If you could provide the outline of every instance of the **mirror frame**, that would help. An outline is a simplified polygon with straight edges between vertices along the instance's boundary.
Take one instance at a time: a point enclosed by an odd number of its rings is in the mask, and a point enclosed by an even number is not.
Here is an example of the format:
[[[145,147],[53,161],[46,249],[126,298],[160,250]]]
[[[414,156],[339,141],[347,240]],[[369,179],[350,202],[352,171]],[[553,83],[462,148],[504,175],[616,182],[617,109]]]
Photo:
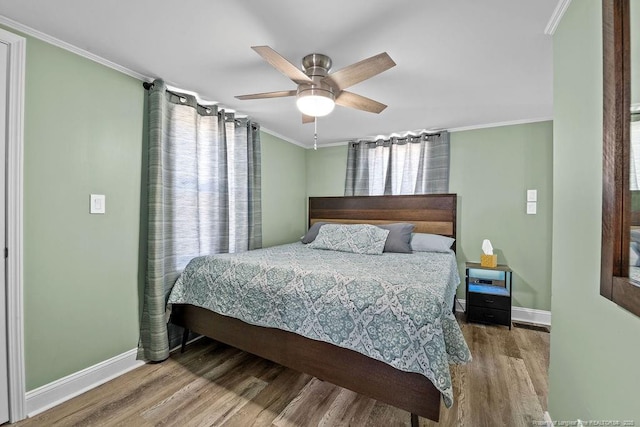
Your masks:
[[[632,284],[629,278],[629,259],[631,212],[630,171],[631,75],[630,24],[630,0],[603,0],[603,160],[602,215],[602,242],[600,294],[636,315],[640,316],[640,287]]]

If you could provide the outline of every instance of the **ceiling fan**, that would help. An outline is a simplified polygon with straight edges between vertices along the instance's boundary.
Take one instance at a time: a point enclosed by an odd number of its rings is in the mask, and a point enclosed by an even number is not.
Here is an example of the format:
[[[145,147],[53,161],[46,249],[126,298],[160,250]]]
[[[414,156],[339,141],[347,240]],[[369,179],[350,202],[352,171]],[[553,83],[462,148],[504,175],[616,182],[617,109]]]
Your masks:
[[[296,90],[270,92],[236,96],[239,100],[261,99],[294,96],[298,97],[296,103],[298,108],[303,114],[302,123],[309,123],[314,122],[316,117],[324,116],[330,113],[336,104],[346,107],[374,113],[379,113],[385,109],[386,105],[363,96],[344,90],[347,88],[383,72],[396,65],[389,55],[385,52],[363,60],[348,66],[333,73],[329,74],[332,64],[330,57],[315,53],[307,55],[302,59],[303,71],[297,67],[268,46],[255,46],[251,48],[260,55],[275,68],[293,81],[299,85]]]

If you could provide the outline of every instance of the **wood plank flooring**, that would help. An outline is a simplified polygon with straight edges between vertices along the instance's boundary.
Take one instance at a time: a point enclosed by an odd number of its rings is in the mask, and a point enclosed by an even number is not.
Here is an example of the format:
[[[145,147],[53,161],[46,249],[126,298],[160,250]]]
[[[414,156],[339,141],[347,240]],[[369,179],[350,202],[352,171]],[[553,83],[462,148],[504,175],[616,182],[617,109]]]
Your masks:
[[[167,361],[157,364],[148,364],[30,419],[20,422],[17,426],[257,426],[410,426],[409,413],[219,343],[202,339],[190,345],[184,354],[174,353]],[[451,365],[455,397],[455,404],[449,410],[442,405],[440,424],[420,418],[420,426],[531,426],[533,421],[541,420],[546,409],[549,348],[549,333],[537,330],[468,324],[458,319],[475,360],[464,366]]]

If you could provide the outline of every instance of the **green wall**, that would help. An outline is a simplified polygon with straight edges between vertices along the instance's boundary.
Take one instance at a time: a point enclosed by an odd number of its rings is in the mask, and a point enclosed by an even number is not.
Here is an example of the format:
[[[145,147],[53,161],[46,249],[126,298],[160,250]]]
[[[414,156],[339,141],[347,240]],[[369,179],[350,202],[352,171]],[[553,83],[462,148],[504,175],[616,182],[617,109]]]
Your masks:
[[[513,305],[542,310],[550,310],[551,288],[552,153],[552,122],[533,123],[451,133],[450,192],[458,194],[458,258],[462,268],[465,261],[479,261],[482,241],[487,238],[491,241],[499,263],[506,263],[513,269]],[[526,189],[538,189],[537,215],[526,215]],[[457,294],[464,299],[464,290],[462,285]]]
[[[601,0],[596,0],[572,1],[553,38],[554,52],[554,184],[552,298],[553,329],[551,340],[549,411],[554,420],[635,420],[636,426],[640,421],[640,406],[638,402],[638,385],[640,381],[640,339],[640,319],[599,295],[601,233],[602,163],[602,51]]]
[[[145,167],[144,122],[144,91],[139,81],[76,55],[27,36],[27,69],[25,119],[25,191],[24,198],[25,268],[24,287],[25,309],[25,357],[28,391],[134,348],[138,340],[139,294],[144,274],[144,173]],[[306,229],[306,196],[343,195],[347,147],[340,146],[308,151],[262,131],[263,246],[296,241]],[[536,162],[544,162],[547,145],[540,142],[539,149],[528,147],[528,142],[547,140],[548,126],[540,124],[494,130],[462,132],[452,135],[452,165],[461,164],[473,169],[472,159],[484,164],[498,165],[510,178],[498,179],[498,185],[483,196],[500,204],[502,212],[523,210],[524,190],[535,184],[544,203],[539,203],[539,211],[550,211],[543,182],[522,161],[532,155]],[[537,308],[548,308],[548,295],[537,286],[549,266],[543,262],[540,268],[526,270],[514,241],[501,238],[510,234],[494,224],[501,224],[500,217],[484,211],[464,211],[459,227],[462,255],[476,260],[481,237],[490,237],[518,272],[518,281],[524,284],[515,293],[516,303]],[[462,206],[478,203],[479,180],[469,179],[462,170],[459,176],[452,173],[452,190],[459,193]],[[531,219],[520,215],[512,233],[532,242],[545,234],[543,214]],[[89,215],[88,200],[91,193],[106,194],[107,214]],[[478,224],[496,236],[474,231]],[[534,243],[535,256],[538,261],[540,244]]]
[[[515,301],[520,306],[549,309],[549,272],[552,254],[553,326],[551,353],[549,409],[554,420],[640,419],[640,411],[634,391],[640,381],[640,371],[637,367],[639,319],[599,296],[601,177],[601,8],[599,0],[573,1],[554,37],[555,115],[552,144],[549,122],[452,133],[451,191],[460,195],[459,244],[461,260],[478,258],[481,238],[491,238],[501,258],[516,270]],[[143,89],[137,80],[37,40],[28,37],[25,125],[25,274],[24,278],[26,387],[28,391],[136,347],[138,337],[138,309],[141,184],[143,155]],[[346,146],[307,150],[262,133],[264,246],[296,240],[304,232],[306,196],[343,195]],[[88,199],[91,192],[107,195],[107,215],[88,215]],[[524,215],[525,189],[538,188],[538,216]],[[550,214],[554,232],[551,240]],[[550,197],[553,176],[553,204]]]
[[[262,191],[263,247],[292,242],[298,240],[304,233],[306,229],[306,196],[305,149],[280,139],[265,132],[261,132],[262,164]]]
[[[144,91],[139,81],[33,38],[27,37],[24,161],[24,292],[26,387],[30,390],[134,348],[138,339],[138,272],[141,167]],[[91,193],[106,194],[106,215],[89,215],[89,197]]]
[[[345,186],[347,145],[322,148],[316,150],[307,150],[306,160],[307,194],[309,197],[322,196],[344,196],[344,190]]]
[[[137,345],[141,289],[144,278],[145,207],[144,178],[145,173],[144,116],[144,91],[140,81],[64,50],[27,36],[25,127],[24,249],[25,351],[27,390],[33,389],[132,349]],[[305,150],[266,133],[261,132],[262,150],[263,244],[267,246],[294,241],[304,233],[306,210]],[[90,193],[106,194],[106,215],[92,215],[88,213]]]
[[[458,255],[461,275],[464,275],[464,261],[479,261],[482,239],[491,239],[500,263],[508,263],[514,271],[514,305],[524,307],[550,311],[552,182],[552,122],[535,123],[451,133],[451,152],[450,191],[458,194]],[[339,196],[344,194],[344,183],[347,146],[343,145],[307,151],[307,192],[309,196]],[[526,189],[538,189],[537,215],[525,215]],[[458,293],[464,299],[464,286],[460,286]]]

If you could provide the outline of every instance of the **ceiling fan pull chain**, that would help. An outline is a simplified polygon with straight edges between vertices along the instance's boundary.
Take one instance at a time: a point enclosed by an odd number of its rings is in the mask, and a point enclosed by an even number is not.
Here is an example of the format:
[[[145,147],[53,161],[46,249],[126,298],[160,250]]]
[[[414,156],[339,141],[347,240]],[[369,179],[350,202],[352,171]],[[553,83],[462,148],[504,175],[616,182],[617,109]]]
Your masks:
[[[318,151],[317,150],[317,121],[318,121],[316,116],[314,119],[314,150]]]

